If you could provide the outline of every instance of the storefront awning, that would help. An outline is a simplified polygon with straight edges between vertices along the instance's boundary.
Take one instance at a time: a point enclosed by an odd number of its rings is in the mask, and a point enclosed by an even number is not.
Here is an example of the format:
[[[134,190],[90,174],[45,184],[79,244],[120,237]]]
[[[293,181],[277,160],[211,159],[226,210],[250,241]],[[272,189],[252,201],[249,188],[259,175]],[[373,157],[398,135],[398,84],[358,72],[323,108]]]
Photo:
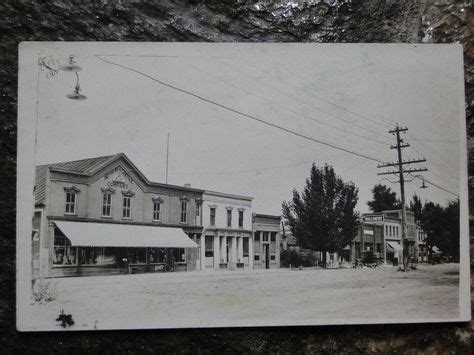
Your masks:
[[[72,246],[95,247],[146,247],[169,248],[196,248],[197,244],[188,237],[181,228],[161,227],[105,223],[78,222],[64,221],[54,221],[55,224],[70,241]]]
[[[387,241],[387,246],[388,244],[389,248],[393,249],[395,251],[402,251],[403,249],[400,244],[396,243],[398,242],[391,241]]]

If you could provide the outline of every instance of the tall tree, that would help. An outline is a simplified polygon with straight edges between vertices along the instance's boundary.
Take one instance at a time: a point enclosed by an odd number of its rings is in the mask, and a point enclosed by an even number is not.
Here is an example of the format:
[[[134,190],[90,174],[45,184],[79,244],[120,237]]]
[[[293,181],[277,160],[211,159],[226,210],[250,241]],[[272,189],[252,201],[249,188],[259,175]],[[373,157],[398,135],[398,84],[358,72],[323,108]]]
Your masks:
[[[373,197],[372,201],[368,201],[367,204],[372,212],[381,212],[385,210],[392,210],[401,208],[401,202],[397,199],[396,192],[392,191],[389,187],[381,184],[376,184],[372,190]]]
[[[420,198],[415,194],[414,193],[411,202],[410,200],[409,210],[413,212],[414,213],[414,217],[416,222],[420,222],[422,221],[423,203],[422,203]]]
[[[456,200],[449,203],[447,207],[442,207],[441,205],[431,202],[427,202],[423,208],[422,217],[423,228],[427,235],[425,243],[426,243],[429,253],[429,258],[431,258],[434,246],[438,247],[445,255],[451,257],[455,260],[459,260],[459,241],[460,237],[459,218],[459,200]]]
[[[354,211],[358,198],[358,190],[352,182],[345,182],[335,174],[333,167],[326,165],[320,168],[313,164],[309,176],[306,180],[306,184],[301,194],[294,188],[292,201],[282,203],[283,217],[288,221],[289,226],[299,245],[305,248],[323,252],[324,258],[327,251],[332,252],[341,250],[350,243],[357,233],[358,221],[358,213]]]

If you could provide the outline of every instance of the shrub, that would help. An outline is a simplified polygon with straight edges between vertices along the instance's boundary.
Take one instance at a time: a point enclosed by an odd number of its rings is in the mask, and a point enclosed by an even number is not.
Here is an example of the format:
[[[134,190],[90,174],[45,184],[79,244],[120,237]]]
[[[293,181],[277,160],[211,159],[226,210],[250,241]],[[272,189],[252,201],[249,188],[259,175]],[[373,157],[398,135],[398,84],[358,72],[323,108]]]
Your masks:
[[[37,303],[42,304],[55,300],[57,296],[57,283],[43,278],[34,280],[34,282],[32,291],[33,301]]]

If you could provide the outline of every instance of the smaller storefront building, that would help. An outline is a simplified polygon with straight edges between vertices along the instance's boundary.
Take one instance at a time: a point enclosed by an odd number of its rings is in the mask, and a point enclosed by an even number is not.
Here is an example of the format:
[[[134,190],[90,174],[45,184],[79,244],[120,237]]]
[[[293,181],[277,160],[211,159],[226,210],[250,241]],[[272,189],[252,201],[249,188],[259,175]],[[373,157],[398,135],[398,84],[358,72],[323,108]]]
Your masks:
[[[258,214],[253,214],[253,240],[254,260],[253,258],[254,269],[263,269],[280,268],[280,247],[281,241],[280,230],[281,216]]]

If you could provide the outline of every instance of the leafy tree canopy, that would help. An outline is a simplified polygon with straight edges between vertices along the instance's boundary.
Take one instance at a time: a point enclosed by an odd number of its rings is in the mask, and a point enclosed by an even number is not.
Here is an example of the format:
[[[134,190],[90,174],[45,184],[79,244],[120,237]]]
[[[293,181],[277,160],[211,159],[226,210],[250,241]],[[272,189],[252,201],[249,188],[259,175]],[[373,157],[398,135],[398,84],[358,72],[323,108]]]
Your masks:
[[[401,208],[401,204],[397,197],[396,192],[392,191],[389,187],[381,184],[376,184],[372,190],[373,197],[372,201],[368,201],[367,204],[372,212],[381,212],[385,210],[392,210]]]
[[[324,252],[328,251],[332,252],[340,250],[349,244],[357,233],[358,221],[358,213],[354,211],[358,198],[358,190],[352,182],[345,182],[336,175],[332,166],[317,167],[314,163],[302,192],[293,191],[293,199],[289,202],[283,202],[282,208],[284,217],[288,222],[289,226],[299,245],[305,248]]]

